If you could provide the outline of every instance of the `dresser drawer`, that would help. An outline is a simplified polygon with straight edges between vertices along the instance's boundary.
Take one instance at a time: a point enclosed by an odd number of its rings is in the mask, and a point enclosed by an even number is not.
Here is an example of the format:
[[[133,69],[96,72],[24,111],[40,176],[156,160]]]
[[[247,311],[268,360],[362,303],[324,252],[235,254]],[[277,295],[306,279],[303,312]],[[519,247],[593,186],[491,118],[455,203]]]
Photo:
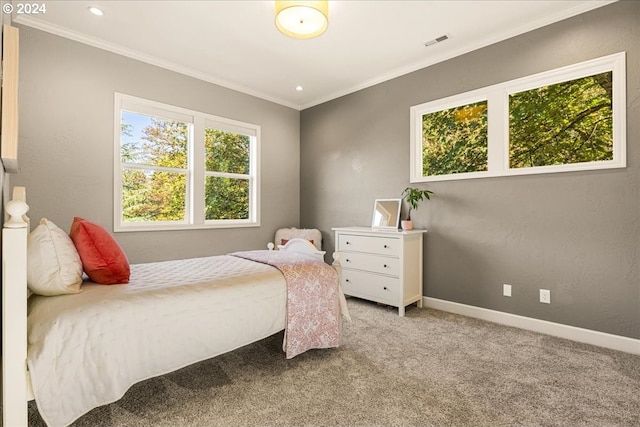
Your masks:
[[[341,257],[341,264],[343,268],[363,270],[371,272],[389,275],[398,277],[400,273],[400,263],[398,258],[388,257],[357,252],[344,252]]]
[[[348,270],[342,269],[342,287],[345,294],[391,305],[398,306],[399,302],[399,279],[390,277],[352,270]]]
[[[363,252],[375,254],[394,256],[398,257],[400,254],[401,243],[399,239],[395,238],[384,237],[364,236],[344,234],[340,234],[338,240],[338,251],[348,251]]]

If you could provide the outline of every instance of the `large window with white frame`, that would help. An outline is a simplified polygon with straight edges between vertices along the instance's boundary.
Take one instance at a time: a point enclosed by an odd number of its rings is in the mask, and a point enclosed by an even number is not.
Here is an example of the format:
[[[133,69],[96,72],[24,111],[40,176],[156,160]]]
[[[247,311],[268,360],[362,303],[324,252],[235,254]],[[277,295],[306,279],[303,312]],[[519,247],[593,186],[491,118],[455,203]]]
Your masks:
[[[259,225],[259,196],[258,165],[260,130],[259,126],[122,94],[115,93],[115,189],[114,202],[115,210],[114,231],[135,231],[254,226]]]
[[[626,167],[626,99],[625,54],[623,52],[411,107],[411,182],[421,182],[571,171]]]

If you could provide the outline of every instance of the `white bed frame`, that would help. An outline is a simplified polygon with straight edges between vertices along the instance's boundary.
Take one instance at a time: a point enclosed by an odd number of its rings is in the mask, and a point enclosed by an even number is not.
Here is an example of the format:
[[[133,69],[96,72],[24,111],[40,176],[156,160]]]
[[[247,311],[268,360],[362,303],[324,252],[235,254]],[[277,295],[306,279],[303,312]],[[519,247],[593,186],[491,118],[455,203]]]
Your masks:
[[[3,427],[28,427],[27,402],[33,399],[29,374],[27,367],[27,301],[28,297],[27,278],[27,242],[29,231],[28,206],[26,202],[25,187],[14,187],[12,200],[4,207],[9,219],[5,222],[2,233],[2,405]],[[285,245],[278,249],[306,254],[324,260],[325,251],[318,251],[313,244],[303,239],[292,239]],[[335,252],[333,265],[340,276],[341,273],[339,255]],[[269,244],[269,249],[273,251],[273,244]]]
[[[27,401],[31,399],[29,391],[30,382],[26,365],[27,345],[27,241],[29,230],[29,223],[26,214],[28,210],[24,187],[14,187],[13,198],[5,207],[5,212],[9,215],[9,219],[4,225],[2,236],[2,358],[3,368],[2,375],[3,419],[3,427],[16,427],[27,426]]]

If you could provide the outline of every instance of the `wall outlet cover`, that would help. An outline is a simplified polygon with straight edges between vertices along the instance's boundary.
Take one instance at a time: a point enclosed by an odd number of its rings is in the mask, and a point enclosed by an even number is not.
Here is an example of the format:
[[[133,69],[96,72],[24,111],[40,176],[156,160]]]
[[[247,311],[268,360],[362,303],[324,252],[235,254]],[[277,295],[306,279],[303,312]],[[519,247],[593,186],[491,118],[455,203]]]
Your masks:
[[[550,290],[542,289],[540,289],[540,302],[543,303],[550,304],[551,300],[550,299]]]
[[[512,289],[511,285],[507,284],[503,284],[503,296],[510,297],[512,296]]]

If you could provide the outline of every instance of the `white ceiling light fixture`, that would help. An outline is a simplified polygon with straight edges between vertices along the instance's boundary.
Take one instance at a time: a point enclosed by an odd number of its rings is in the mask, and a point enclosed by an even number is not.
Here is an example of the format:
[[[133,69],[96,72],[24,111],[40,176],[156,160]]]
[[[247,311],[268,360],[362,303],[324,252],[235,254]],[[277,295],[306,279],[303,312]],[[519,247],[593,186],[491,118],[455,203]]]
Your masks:
[[[298,39],[308,39],[316,37],[324,33],[328,26],[328,0],[312,1],[305,1],[275,0],[275,24],[279,31],[290,37]]]
[[[103,16],[104,14],[102,10],[96,7],[92,6],[88,8],[89,12],[97,16]]]

